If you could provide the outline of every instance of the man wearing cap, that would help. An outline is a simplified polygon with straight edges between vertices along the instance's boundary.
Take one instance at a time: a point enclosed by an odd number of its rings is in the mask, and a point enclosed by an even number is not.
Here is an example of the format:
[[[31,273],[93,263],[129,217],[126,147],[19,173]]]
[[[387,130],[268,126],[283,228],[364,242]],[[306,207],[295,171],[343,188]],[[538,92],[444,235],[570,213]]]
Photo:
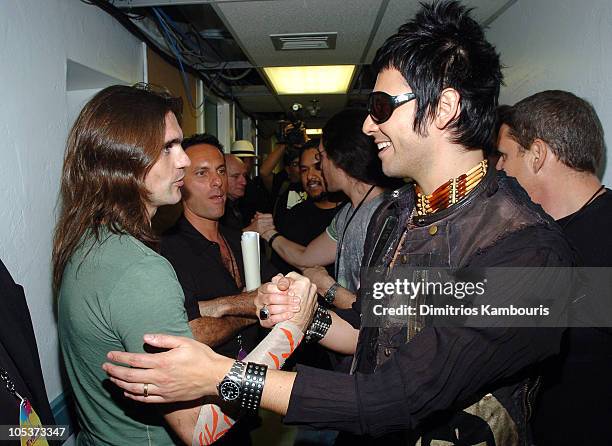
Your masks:
[[[272,207],[271,199],[269,193],[262,184],[258,177],[254,177],[253,168],[256,164],[258,157],[252,143],[247,140],[237,140],[232,143],[230,153],[243,162],[246,168],[246,181],[245,191],[243,195],[236,204],[236,209],[240,214],[241,218],[244,223],[243,227],[248,224],[257,211],[263,211],[267,212],[271,211]]]
[[[252,176],[253,168],[256,164],[257,155],[255,149],[250,141],[246,140],[237,140],[232,143],[230,152],[244,162],[248,176]]]

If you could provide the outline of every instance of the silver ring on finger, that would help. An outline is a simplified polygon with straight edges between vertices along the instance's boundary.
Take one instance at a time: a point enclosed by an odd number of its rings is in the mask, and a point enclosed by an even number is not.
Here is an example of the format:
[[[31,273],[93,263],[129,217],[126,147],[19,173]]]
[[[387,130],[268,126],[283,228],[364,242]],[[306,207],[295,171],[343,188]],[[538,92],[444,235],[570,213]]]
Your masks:
[[[265,320],[267,320],[270,316],[270,312],[266,305],[265,305],[260,309],[259,314],[259,316],[262,321]]]

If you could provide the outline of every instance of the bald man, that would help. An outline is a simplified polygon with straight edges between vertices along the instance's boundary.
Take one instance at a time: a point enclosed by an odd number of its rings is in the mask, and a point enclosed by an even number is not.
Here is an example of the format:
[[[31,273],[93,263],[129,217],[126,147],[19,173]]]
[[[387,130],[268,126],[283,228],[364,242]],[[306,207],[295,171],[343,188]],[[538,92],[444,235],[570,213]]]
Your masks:
[[[242,199],[245,194],[248,178],[248,166],[239,158],[235,155],[231,154],[225,154],[225,161],[227,173],[227,198],[225,208],[225,213],[222,219],[222,223],[226,226],[238,230],[242,230],[248,223],[245,219],[245,215],[242,209]]]
[[[230,154],[225,154],[225,158],[227,174],[228,186],[227,195],[230,200],[235,201],[244,196],[247,182],[248,171],[247,166],[241,159],[234,155]]]

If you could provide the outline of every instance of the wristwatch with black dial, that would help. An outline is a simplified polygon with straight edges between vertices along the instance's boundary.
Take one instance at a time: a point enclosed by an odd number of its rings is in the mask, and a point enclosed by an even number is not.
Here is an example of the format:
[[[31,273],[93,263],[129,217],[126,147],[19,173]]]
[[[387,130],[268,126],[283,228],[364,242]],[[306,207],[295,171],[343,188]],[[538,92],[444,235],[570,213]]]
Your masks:
[[[243,384],[244,376],[247,364],[241,361],[236,360],[227,374],[218,385],[218,392],[222,400],[228,402],[234,402],[240,400]]]

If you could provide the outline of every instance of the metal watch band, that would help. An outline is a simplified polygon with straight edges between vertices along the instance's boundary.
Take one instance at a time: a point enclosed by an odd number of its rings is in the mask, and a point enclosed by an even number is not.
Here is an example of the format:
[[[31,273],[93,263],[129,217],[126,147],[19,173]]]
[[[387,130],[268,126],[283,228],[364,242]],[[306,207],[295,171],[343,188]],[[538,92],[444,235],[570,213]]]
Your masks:
[[[332,319],[327,309],[323,308],[322,306],[318,306],[314,317],[312,322],[307,330],[305,334],[304,340],[308,343],[312,343],[317,342],[324,338],[332,323]]]
[[[240,404],[242,408],[249,412],[257,412],[260,404],[268,366],[250,362],[247,365],[243,383],[243,391],[241,394],[241,399]]]
[[[247,364],[241,361],[236,360],[225,377],[221,381],[218,386],[219,394],[223,400],[228,401],[222,393],[221,388],[224,382],[231,381],[235,383],[238,387],[240,396],[243,392],[244,376]]]
[[[230,379],[240,384],[243,380],[245,369],[247,364],[241,361],[236,360],[230,369],[228,373],[225,378]]]
[[[339,286],[340,286],[338,282],[335,282],[326,292],[323,296],[323,300],[328,307],[331,307],[336,297],[336,293]]]

